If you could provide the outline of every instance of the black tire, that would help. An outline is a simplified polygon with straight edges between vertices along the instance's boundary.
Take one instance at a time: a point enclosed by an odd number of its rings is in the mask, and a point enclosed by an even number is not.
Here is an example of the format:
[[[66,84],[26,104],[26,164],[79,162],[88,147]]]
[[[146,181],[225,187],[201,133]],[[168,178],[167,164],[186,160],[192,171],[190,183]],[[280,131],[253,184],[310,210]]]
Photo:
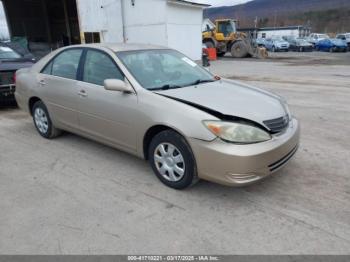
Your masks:
[[[272,52],[274,52],[274,53],[278,51],[276,50],[275,46],[272,47]]]
[[[60,135],[62,131],[54,127],[54,125],[53,125],[49,114],[47,109],[45,105],[42,101],[37,101],[32,108],[32,112],[33,120],[35,126],[39,134],[43,137],[47,139],[52,139]],[[46,117],[47,121],[44,122],[47,124],[47,128],[41,129],[37,123],[36,118],[36,116],[37,110],[44,113]]]
[[[199,180],[197,174],[197,169],[195,160],[194,156],[190,147],[186,141],[181,135],[174,131],[170,130],[166,130],[156,135],[152,140],[148,149],[148,156],[149,162],[154,172],[160,181],[167,186],[176,189],[184,189],[189,187],[195,184]],[[184,173],[182,177],[179,181],[171,181],[167,179],[162,175],[158,169],[157,164],[155,160],[155,155],[158,147],[163,144],[169,144],[175,146],[176,148],[182,156],[184,164]]]
[[[304,52],[304,51],[303,47],[300,47],[299,52]]]
[[[15,99],[12,95],[12,97],[2,97],[0,94],[0,108],[16,108],[17,106],[17,104]]]
[[[224,57],[226,53],[227,52],[218,52],[217,55],[219,57]]]
[[[234,43],[231,48],[231,55],[235,58],[243,58],[248,56],[248,51],[246,46],[242,41],[238,41]]]

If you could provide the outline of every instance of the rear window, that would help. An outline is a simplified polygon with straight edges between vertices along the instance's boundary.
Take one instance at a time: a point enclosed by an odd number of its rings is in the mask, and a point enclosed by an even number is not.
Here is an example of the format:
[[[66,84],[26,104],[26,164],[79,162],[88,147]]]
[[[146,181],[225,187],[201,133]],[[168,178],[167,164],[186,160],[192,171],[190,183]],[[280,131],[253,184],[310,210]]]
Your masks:
[[[8,59],[17,59],[21,58],[21,55],[16,52],[12,49],[8,47],[4,46],[0,46],[0,60],[3,59],[3,60]]]

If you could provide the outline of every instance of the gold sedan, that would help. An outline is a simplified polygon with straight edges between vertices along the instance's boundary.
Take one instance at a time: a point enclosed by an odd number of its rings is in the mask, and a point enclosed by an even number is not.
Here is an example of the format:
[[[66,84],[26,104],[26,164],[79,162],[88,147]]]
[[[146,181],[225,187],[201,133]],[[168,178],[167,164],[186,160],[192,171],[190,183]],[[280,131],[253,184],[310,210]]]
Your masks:
[[[163,183],[172,188],[183,189],[202,179],[233,186],[241,186],[253,183],[264,178],[283,167],[297,151],[299,140],[299,125],[297,120],[291,116],[286,102],[277,96],[257,88],[234,81],[216,77],[184,55],[172,49],[146,45],[110,44],[72,46],[57,50],[36,63],[32,68],[19,70],[16,75],[16,98],[20,107],[32,115],[36,129],[43,138],[51,139],[59,135],[64,130],[92,139],[148,160],[154,172]]]

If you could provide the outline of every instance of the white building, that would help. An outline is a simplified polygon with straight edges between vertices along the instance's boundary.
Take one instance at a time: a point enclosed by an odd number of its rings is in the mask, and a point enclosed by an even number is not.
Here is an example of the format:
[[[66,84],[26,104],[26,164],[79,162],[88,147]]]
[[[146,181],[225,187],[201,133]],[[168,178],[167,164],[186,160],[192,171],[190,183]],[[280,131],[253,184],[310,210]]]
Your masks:
[[[305,37],[309,35],[311,31],[309,27],[301,26],[288,26],[284,27],[273,27],[259,28],[258,31],[258,38],[267,38],[283,36],[284,36]]]
[[[184,53],[193,59],[197,60],[201,58],[203,8],[207,5],[187,0],[62,0],[58,1],[46,0],[33,0],[29,1],[17,0],[2,0],[5,10],[11,36],[20,36],[25,37],[31,42],[47,42],[54,48],[62,44],[74,44],[82,42],[111,42],[144,43],[154,44],[171,47]]]

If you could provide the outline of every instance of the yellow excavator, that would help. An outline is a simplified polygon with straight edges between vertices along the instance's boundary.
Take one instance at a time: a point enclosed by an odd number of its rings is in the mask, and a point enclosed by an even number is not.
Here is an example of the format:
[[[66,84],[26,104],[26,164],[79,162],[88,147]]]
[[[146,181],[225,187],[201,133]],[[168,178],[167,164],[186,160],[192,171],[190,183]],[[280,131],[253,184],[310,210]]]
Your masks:
[[[208,19],[203,22],[203,30],[202,35],[203,43],[209,48],[216,48],[218,57],[224,56],[229,51],[233,57],[238,58],[250,57],[263,58],[267,58],[267,52],[265,48],[260,47],[255,44],[252,38],[246,34],[241,32],[237,32],[237,21],[232,19],[219,19],[215,21],[215,24]]]

